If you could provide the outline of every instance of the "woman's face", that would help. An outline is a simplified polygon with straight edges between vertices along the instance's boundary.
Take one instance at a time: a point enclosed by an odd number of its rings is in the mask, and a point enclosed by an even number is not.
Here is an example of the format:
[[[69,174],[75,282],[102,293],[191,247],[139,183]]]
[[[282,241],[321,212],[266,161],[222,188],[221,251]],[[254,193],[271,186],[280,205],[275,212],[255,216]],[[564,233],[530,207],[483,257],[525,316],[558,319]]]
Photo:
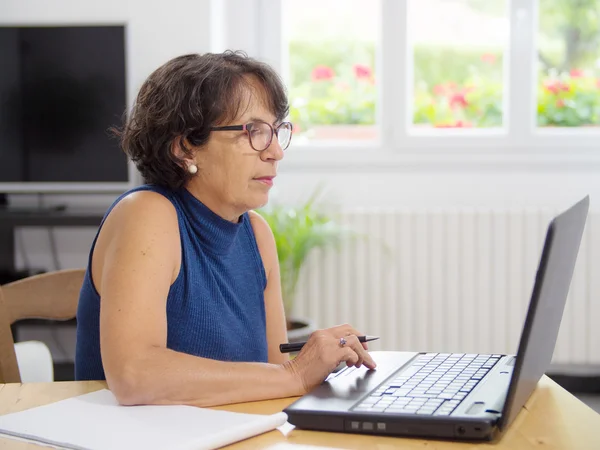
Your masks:
[[[268,148],[259,152],[252,148],[247,131],[212,131],[208,143],[197,151],[194,158],[199,170],[189,183],[188,189],[208,207],[216,213],[228,220],[236,221],[240,215],[249,210],[258,208],[267,204],[269,192],[273,185],[278,163],[284,155],[275,134]],[[258,82],[253,82],[247,92],[243,105],[249,105],[242,109],[242,114],[230,123],[219,124],[219,126],[242,125],[257,121],[264,121],[274,127],[278,125],[275,115],[269,110],[264,91]]]

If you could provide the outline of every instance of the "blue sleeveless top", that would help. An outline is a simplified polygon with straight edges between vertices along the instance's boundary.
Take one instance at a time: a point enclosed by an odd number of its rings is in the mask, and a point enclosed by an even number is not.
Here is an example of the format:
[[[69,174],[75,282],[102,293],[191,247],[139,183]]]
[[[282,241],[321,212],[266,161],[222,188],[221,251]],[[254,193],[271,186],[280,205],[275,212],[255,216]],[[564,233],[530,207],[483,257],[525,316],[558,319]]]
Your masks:
[[[184,188],[174,191],[151,185],[145,185],[133,189],[120,196],[107,211],[100,228],[113,207],[127,195],[136,191],[147,190],[159,193],[171,201],[177,211],[181,246],[181,266],[179,274],[169,290],[166,306],[166,315],[168,328],[167,348],[177,351],[215,360],[245,362],[267,362],[266,318],[264,302],[264,290],[266,286],[266,276],[248,213],[242,215],[238,223],[232,223],[215,214]],[[75,380],[104,380],[105,376],[100,353],[99,316],[101,299],[92,281],[91,264],[94,248],[100,229],[93,241],[88,261],[88,265],[80,295],[77,314],[77,331],[75,365]]]

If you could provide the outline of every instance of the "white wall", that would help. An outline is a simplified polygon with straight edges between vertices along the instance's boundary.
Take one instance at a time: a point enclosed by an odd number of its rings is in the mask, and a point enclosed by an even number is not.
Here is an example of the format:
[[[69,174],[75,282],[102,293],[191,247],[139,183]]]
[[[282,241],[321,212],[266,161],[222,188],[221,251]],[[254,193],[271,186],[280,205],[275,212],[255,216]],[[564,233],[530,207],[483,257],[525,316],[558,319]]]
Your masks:
[[[313,171],[307,170],[297,171],[284,169],[276,181],[275,200],[280,201],[294,201],[307,198],[309,191],[306,186],[324,183],[329,200],[336,202],[345,209],[378,207],[385,208],[438,208],[449,207],[514,208],[533,206],[564,209],[588,193],[594,201],[592,206],[597,208],[600,201],[600,178],[595,170],[572,171],[556,169],[540,172],[531,171],[431,170],[363,170],[357,169],[340,172]]]

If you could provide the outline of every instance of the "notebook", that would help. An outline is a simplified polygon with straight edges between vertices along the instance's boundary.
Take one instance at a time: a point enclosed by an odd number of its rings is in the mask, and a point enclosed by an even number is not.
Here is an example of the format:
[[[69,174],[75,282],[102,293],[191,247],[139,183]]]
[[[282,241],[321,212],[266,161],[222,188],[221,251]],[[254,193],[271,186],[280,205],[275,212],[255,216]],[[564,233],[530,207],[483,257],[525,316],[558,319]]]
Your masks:
[[[214,449],[273,430],[286,423],[287,415],[282,412],[271,415],[247,414],[181,405],[120,406],[111,391],[104,389],[95,392],[19,412],[0,416],[0,436],[22,439],[53,447],[81,450],[114,450],[142,448],[147,450],[160,449],[185,450]]]

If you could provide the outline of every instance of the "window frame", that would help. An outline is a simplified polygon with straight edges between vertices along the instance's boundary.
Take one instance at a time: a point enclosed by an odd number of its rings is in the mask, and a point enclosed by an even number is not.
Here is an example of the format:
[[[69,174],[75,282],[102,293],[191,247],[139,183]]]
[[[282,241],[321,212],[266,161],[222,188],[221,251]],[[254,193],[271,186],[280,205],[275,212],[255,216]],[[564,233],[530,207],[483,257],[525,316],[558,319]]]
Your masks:
[[[600,128],[556,128],[546,129],[537,127],[536,100],[537,72],[535,55],[538,26],[538,0],[507,0],[510,27],[508,48],[505,59],[505,80],[506,86],[504,127],[495,129],[443,129],[415,130],[412,126],[412,62],[407,25],[408,13],[408,1],[381,0],[380,48],[376,60],[378,91],[378,111],[379,139],[372,141],[323,141],[292,145],[286,157],[286,166],[303,170],[309,168],[341,169],[363,167],[391,169],[438,165],[461,168],[502,167],[513,168],[600,168]],[[251,0],[255,9],[250,26],[240,31],[247,36],[239,35],[240,29],[231,30],[237,37],[232,41],[250,43],[249,53],[272,65],[287,82],[287,56],[283,38],[283,17],[286,0]],[[236,3],[243,3],[247,11],[249,0],[228,0],[233,8]]]

